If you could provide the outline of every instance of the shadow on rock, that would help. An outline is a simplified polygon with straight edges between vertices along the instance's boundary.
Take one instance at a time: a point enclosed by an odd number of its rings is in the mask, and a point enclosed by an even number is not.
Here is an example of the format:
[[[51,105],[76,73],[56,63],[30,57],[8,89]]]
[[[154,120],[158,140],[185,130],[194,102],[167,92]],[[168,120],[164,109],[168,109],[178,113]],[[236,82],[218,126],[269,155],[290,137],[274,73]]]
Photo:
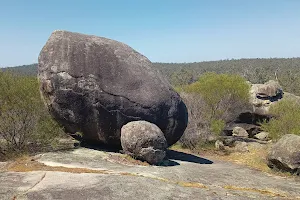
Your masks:
[[[173,160],[167,159],[165,160],[156,166],[167,167],[176,166],[181,165],[179,163]]]
[[[212,164],[213,162],[213,161],[203,158],[190,154],[189,154],[182,152],[172,150],[168,150],[167,153],[167,158],[170,159],[180,161],[190,162],[200,164]],[[173,166],[175,165],[171,165],[169,166]]]
[[[175,161],[182,161],[200,164],[211,164],[214,162],[213,161],[194,155],[182,152],[171,150],[167,150],[167,154],[166,159],[161,163],[157,165],[166,167],[177,166],[181,164]],[[123,153],[121,149],[116,147],[113,147],[109,145],[94,145],[83,143],[82,142],[81,147],[87,148],[101,151],[117,153]]]
[[[86,148],[100,151],[109,152],[115,153],[119,153],[121,152],[121,148],[120,147],[108,145],[102,144],[101,145],[97,144],[81,143],[81,145],[79,146]]]

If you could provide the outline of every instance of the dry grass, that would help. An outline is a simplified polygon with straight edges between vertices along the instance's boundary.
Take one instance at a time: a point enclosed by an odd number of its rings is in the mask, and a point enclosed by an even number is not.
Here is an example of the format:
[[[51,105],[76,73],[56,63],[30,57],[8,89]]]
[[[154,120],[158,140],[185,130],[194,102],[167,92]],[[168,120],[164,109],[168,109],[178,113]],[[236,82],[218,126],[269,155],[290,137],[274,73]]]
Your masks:
[[[284,193],[281,193],[277,191],[275,191],[268,189],[264,189],[250,188],[238,187],[230,185],[222,187],[225,189],[234,190],[243,191],[254,192],[259,193],[263,195],[266,195],[274,197],[286,197],[288,196]]]
[[[293,176],[290,173],[277,171],[271,169],[267,166],[267,162],[266,157],[267,157],[267,153],[270,147],[270,145],[266,145],[259,148],[250,146],[248,147],[249,151],[250,152],[238,153],[240,152],[221,151],[215,150],[210,147],[206,149],[205,150],[201,148],[192,150],[183,148],[178,144],[174,145],[173,145],[170,149],[183,152],[185,153],[198,155],[209,158],[232,162],[237,164],[246,166],[272,175],[276,175],[284,177],[289,177]]]
[[[129,176],[136,176],[154,179],[155,180],[162,181],[167,183],[174,184],[184,187],[188,187],[199,188],[207,189],[208,187],[200,183],[196,182],[173,181],[168,179],[157,177],[148,176],[140,174],[131,173],[125,172],[119,172],[115,173],[107,170],[98,170],[83,168],[73,168],[58,166],[52,167],[54,166],[48,166],[41,163],[28,156],[24,156],[16,159],[12,162],[7,165],[4,171],[19,172],[44,171],[68,172],[69,173],[87,173],[108,174],[120,175]]]
[[[176,182],[177,185],[184,187],[188,187],[199,188],[207,189],[209,188],[205,185],[197,182]]]
[[[198,182],[176,181],[158,177],[132,173],[124,172],[114,172],[106,170],[96,170],[92,169],[80,168],[56,167],[48,166],[38,162],[32,158],[27,156],[20,157],[7,165],[6,167],[6,171],[20,172],[41,171],[53,171],[73,173],[87,173],[108,174],[128,176],[135,176],[142,177],[165,182],[170,184],[174,184],[183,187],[187,187],[205,189],[210,189],[210,187]],[[223,186],[223,189],[232,190],[261,193],[259,194],[275,197],[288,197],[288,195],[282,192],[276,191],[270,189],[266,189],[248,188],[235,186],[231,185],[226,185],[228,186]]]
[[[111,162],[127,165],[135,165],[146,166],[150,166],[150,164],[144,161],[145,162],[132,158],[131,156],[124,154],[112,155],[114,154],[109,154],[107,160]]]
[[[16,159],[12,162],[7,165],[5,170],[7,171],[20,172],[42,171],[56,171],[60,172],[79,173],[96,173],[107,174],[110,173],[106,170],[97,170],[82,168],[71,168],[63,167],[59,166],[55,167],[45,165],[36,161],[30,157],[26,156],[24,156]]]
[[[252,168],[257,169],[264,172],[271,172],[270,168],[267,165],[266,157],[267,155],[268,147],[258,149],[249,147],[249,152],[240,153],[238,152],[234,152],[227,155],[221,156],[220,155],[217,157],[223,160],[232,161],[238,164],[246,165],[247,166]]]
[[[178,150],[183,151],[184,149],[178,142],[176,143],[170,147],[168,148],[174,150]]]

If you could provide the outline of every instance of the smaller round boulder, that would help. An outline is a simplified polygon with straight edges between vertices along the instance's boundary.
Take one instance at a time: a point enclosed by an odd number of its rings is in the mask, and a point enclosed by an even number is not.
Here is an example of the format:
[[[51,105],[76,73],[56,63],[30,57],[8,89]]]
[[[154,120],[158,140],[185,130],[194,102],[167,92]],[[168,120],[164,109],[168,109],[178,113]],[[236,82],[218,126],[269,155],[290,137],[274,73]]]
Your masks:
[[[134,121],[128,123],[121,128],[121,143],[124,153],[141,160],[147,161],[150,164],[156,164],[160,163],[164,159],[166,155],[167,143],[166,139],[164,135],[158,126],[149,122],[145,121]]]

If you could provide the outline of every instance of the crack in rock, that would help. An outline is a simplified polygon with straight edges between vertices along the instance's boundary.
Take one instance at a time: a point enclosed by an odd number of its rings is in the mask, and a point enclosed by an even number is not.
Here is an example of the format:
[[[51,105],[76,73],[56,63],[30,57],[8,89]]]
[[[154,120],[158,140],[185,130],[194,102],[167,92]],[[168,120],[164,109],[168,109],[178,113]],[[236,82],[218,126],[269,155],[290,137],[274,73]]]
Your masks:
[[[26,195],[26,194],[40,183],[42,182],[42,179],[43,181],[45,177],[47,172],[45,172],[42,176],[40,180],[34,184],[34,185],[25,191],[21,193],[16,195],[11,199],[16,200],[17,200],[19,196],[20,197]]]
[[[278,197],[290,199],[300,199],[300,196],[290,196],[283,192],[277,191],[273,189],[269,188],[265,189],[250,188],[246,187],[240,187],[232,185],[221,186],[211,185],[206,185],[199,182],[192,182],[168,179],[151,175],[147,175],[139,173],[123,172],[108,170],[93,169],[81,167],[76,168],[72,167],[60,166],[54,166],[56,167],[46,165],[39,163],[43,168],[40,170],[46,171],[38,182],[24,192],[13,197],[14,200],[21,196],[26,194],[40,183],[45,178],[47,171],[59,172],[74,173],[86,173],[103,174],[110,175],[127,176],[147,178],[154,180],[160,181],[168,184],[172,184],[177,185],[181,187],[194,188],[209,190],[211,190],[214,188],[224,189],[228,191],[237,191],[254,193],[259,194],[265,196],[274,197]],[[25,170],[23,169],[24,172],[35,171],[41,171],[38,169],[31,169],[29,168]],[[13,171],[22,172],[22,171],[12,169],[8,171]]]

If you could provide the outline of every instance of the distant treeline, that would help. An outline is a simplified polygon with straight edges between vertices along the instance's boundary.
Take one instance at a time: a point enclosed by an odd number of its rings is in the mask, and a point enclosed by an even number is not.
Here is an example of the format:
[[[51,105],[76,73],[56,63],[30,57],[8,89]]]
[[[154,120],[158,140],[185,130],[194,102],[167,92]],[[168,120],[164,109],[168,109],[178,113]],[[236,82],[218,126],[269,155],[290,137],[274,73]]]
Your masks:
[[[226,73],[233,74],[238,74],[244,77],[249,81],[253,83],[263,83],[271,79],[278,80],[285,90],[295,94],[300,95],[300,58],[271,58],[269,59],[238,59],[203,62],[185,63],[154,63],[155,67],[161,71],[168,79],[173,86],[178,86],[191,83],[196,81],[200,75],[206,72]],[[37,64],[33,64],[29,65],[25,65],[2,69],[5,70],[9,69],[15,73],[24,75],[35,76],[37,75]]]
[[[2,71],[10,71],[19,75],[32,76],[37,76],[38,71],[37,67],[38,69],[38,65],[39,64],[35,63],[34,64],[18,66],[12,67],[2,68]]]
[[[179,86],[189,84],[198,80],[199,76],[207,72],[211,72],[233,74],[237,74],[245,78],[252,83],[264,83],[270,80],[275,80],[279,81],[285,91],[300,95],[300,58],[272,58],[268,59],[246,59],[213,61],[207,62],[183,63],[155,63],[155,66],[168,78],[172,85]]]

